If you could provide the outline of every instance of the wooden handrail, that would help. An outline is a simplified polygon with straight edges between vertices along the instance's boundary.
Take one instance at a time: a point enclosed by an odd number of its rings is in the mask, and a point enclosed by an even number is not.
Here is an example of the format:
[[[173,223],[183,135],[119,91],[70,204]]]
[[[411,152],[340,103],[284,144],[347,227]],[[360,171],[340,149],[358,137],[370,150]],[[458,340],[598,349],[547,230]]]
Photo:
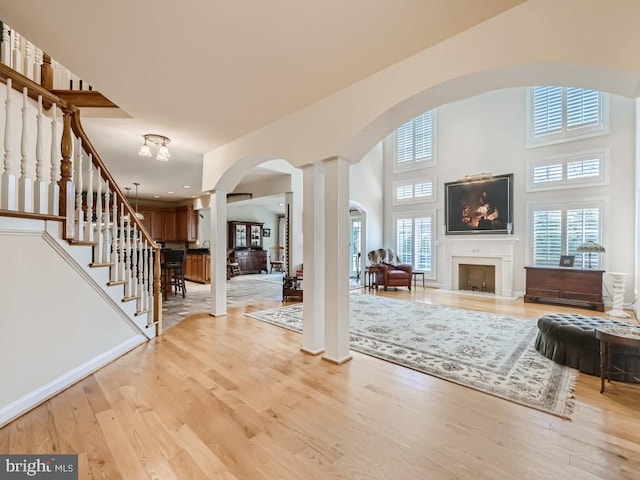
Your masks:
[[[43,106],[48,109],[55,102],[62,111],[76,110],[76,108],[63,99],[57,96],[27,77],[17,72],[11,68],[5,65],[0,63],[0,81],[6,84],[8,79],[12,78],[12,89],[22,92],[25,87],[27,88],[28,96],[37,102],[38,97],[42,96],[43,102]]]
[[[120,189],[105,165],[97,151],[88,138],[81,124],[79,111],[75,111],[71,120],[71,127],[76,136],[81,139],[84,150],[92,156],[94,166],[100,168],[102,178],[109,182],[110,187],[116,194],[121,204],[124,204],[130,219],[135,223],[138,229],[143,235],[144,239],[148,241],[149,245],[157,250],[161,247],[155,242],[141,221],[137,218],[135,210]]]

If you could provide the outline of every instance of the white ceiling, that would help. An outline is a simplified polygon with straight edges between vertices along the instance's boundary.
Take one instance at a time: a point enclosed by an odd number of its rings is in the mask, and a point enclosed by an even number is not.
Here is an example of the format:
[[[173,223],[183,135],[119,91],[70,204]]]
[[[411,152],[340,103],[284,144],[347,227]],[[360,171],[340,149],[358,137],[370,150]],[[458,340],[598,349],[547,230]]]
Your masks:
[[[141,199],[159,195],[165,200],[183,199],[200,193],[202,154],[261,127],[512,7],[524,0],[297,0],[112,0],[99,2],[82,0],[1,0],[0,18],[117,104],[129,118],[85,118],[82,124],[121,187],[138,181]],[[171,137],[171,159],[167,163],[137,156],[144,133],[157,133]]]

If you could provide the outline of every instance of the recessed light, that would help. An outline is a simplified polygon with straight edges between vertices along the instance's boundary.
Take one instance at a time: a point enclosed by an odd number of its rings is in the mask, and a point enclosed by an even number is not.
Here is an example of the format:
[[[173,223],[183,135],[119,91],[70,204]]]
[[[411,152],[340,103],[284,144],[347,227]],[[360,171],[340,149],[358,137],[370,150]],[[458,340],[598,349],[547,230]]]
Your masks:
[[[183,188],[188,189],[192,187],[189,185],[183,185]]]
[[[171,194],[175,194],[173,193],[175,192],[171,191],[166,192],[171,195]]]
[[[153,198],[160,198],[160,196],[158,195],[154,195]]]

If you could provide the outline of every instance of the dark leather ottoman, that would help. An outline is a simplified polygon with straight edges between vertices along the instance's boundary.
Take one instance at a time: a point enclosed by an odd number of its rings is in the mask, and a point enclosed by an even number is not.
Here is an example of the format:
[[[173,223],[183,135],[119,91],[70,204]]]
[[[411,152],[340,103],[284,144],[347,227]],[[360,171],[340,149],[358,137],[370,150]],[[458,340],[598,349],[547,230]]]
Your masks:
[[[576,314],[550,314],[539,317],[538,322],[538,333],[535,343],[536,350],[548,358],[558,363],[578,369],[584,373],[600,376],[600,343],[595,336],[595,328],[600,325],[609,325],[613,324],[626,325],[630,324],[604,318],[587,316]],[[626,371],[640,371],[640,349],[614,347],[612,364]],[[625,375],[615,374],[611,377],[618,381],[626,381]]]

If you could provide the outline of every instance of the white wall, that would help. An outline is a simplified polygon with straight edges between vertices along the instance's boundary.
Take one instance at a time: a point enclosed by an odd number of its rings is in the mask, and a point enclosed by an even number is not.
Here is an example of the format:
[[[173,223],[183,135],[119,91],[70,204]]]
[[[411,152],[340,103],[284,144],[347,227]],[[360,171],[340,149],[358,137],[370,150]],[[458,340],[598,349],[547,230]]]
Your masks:
[[[635,230],[634,215],[635,191],[635,100],[610,94],[610,134],[548,146],[529,149],[525,148],[526,120],[526,88],[511,88],[490,92],[467,99],[444,105],[437,109],[437,166],[410,173],[414,175],[437,175],[437,201],[420,204],[419,208],[437,211],[437,228],[438,240],[443,241],[442,227],[444,223],[444,183],[477,173],[514,174],[514,236],[520,239],[515,248],[514,269],[514,290],[524,291],[524,266],[530,263],[527,230],[526,208],[527,202],[568,201],[589,200],[595,198],[605,198],[603,243],[607,251],[603,258],[605,270],[629,273],[626,302],[633,301],[634,280]],[[525,193],[526,162],[572,152],[577,152],[607,147],[609,154],[609,185],[538,192]],[[393,155],[390,148],[385,148],[385,193],[388,197],[387,210],[391,212]],[[385,216],[385,244],[394,245],[392,215]],[[444,256],[443,248],[438,248],[437,284],[443,279]],[[414,210],[418,207],[414,204],[402,208]]]
[[[73,268],[69,262],[43,238],[44,222],[0,217],[0,263],[2,267],[0,278],[0,365],[0,424],[29,407],[100,367],[144,340],[138,331],[123,319],[110,303]]]

